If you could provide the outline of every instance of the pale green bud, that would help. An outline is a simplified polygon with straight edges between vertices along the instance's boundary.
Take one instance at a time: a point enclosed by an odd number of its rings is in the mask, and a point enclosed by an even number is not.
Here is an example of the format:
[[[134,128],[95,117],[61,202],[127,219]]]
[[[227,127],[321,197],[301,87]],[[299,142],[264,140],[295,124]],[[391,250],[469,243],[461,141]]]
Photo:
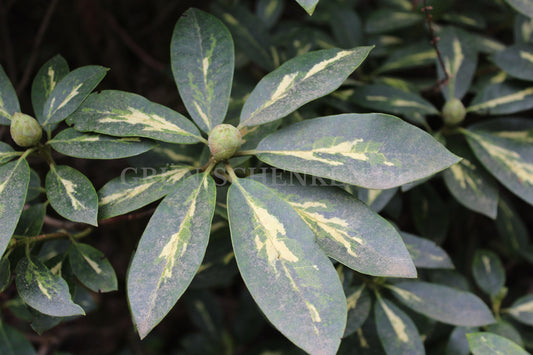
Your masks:
[[[233,156],[237,150],[241,147],[242,139],[240,131],[234,126],[227,124],[221,124],[214,127],[210,133],[208,139],[209,147],[212,157],[217,161],[226,160]]]
[[[16,144],[22,147],[29,147],[37,144],[40,140],[42,136],[42,129],[38,121],[32,117],[28,115],[21,113],[16,113],[12,116],[11,121],[10,130],[12,138]]]

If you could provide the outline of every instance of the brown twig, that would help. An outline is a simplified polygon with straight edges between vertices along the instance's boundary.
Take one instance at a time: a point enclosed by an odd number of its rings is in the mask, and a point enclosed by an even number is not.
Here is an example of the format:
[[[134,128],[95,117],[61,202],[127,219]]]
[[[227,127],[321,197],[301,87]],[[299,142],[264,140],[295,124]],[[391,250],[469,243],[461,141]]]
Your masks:
[[[442,69],[444,74],[444,78],[438,81],[436,85],[436,89],[439,90],[448,83],[450,77],[443,60],[442,55],[438,47],[437,43],[440,38],[435,35],[435,32],[433,27],[432,16],[430,12],[433,8],[432,6],[428,6],[426,0],[423,0],[423,8],[420,10],[425,13],[426,17],[425,19],[428,26],[428,29],[430,33],[431,39],[430,43],[432,44],[435,49],[437,55],[438,61]]]

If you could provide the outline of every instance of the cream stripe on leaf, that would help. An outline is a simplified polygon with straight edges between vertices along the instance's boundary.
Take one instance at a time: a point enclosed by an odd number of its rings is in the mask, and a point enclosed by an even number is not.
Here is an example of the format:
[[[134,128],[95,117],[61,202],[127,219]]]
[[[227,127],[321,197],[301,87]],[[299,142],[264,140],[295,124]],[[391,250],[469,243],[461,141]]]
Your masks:
[[[332,354],[336,352],[346,324],[346,299],[337,274],[330,261],[315,243],[313,234],[292,207],[274,192],[258,182],[247,179],[235,179],[228,192],[228,214],[232,241],[238,267],[245,283],[259,307],[274,326],[295,344],[310,353],[325,354]]]
[[[533,81],[533,45],[529,44],[515,44],[495,54],[492,58],[493,62],[501,69],[511,76],[522,80]]]
[[[39,122],[44,122],[43,113],[45,104],[54,89],[60,80],[64,78],[69,72],[69,68],[65,59],[61,55],[56,55],[45,63],[39,70],[36,75],[32,85],[31,94],[32,104],[35,115]]]
[[[504,286],[506,280],[504,267],[498,255],[490,250],[481,249],[477,249],[474,255],[472,263],[472,273],[475,282],[481,290],[492,297],[496,297]]]
[[[68,166],[52,166],[46,177],[45,184],[47,197],[55,211],[65,218],[77,222],[87,223],[96,226],[97,224],[97,218],[98,200],[96,192],[92,184],[87,177],[77,170]]]
[[[12,84],[4,70],[0,64],[0,125],[9,125],[11,120],[11,116],[15,113],[20,111],[20,107],[17,95],[15,90]]]
[[[442,248],[436,245],[434,241],[426,238],[418,237],[409,233],[401,232],[401,235],[414,263],[417,268],[453,269],[454,266],[450,258]]]
[[[369,292],[365,285],[345,287],[347,306],[348,311],[346,328],[343,337],[345,338],[356,332],[365,322],[370,314],[370,312],[372,305],[372,300]]]
[[[188,144],[203,141],[200,133],[194,124],[184,116],[164,106],[152,102],[139,95],[131,93],[111,90],[107,90],[91,95],[86,99],[78,110],[68,118],[67,122],[80,131],[88,131],[122,137],[144,137],[167,142]]]
[[[407,46],[392,53],[381,67],[375,72],[380,73],[402,69],[431,65],[437,57],[434,48],[426,41],[422,41],[411,45]]]
[[[533,295],[527,295],[520,298],[513,303],[510,308],[505,311],[511,315],[515,319],[520,322],[528,325],[533,326]]]
[[[73,243],[69,249],[69,260],[74,274],[82,284],[94,292],[107,292],[114,291],[118,288],[116,275],[110,263],[100,251],[87,244],[79,243]]]
[[[233,41],[229,31],[216,17],[197,9],[190,9],[185,12],[176,25],[171,42],[171,56],[172,70],[182,99],[188,111],[193,119],[203,131],[208,132],[215,126],[222,123],[225,117],[228,106],[234,71],[234,56]]]
[[[307,53],[290,60],[264,77],[256,86],[245,103],[241,113],[239,127],[258,125],[277,120],[289,114],[310,101],[328,94],[338,88],[345,80],[366,58],[372,47],[359,47],[350,50],[330,49]]]
[[[127,288],[129,304],[138,333],[142,339],[165,317],[189,285],[200,266],[204,256],[209,238],[211,224],[214,212],[216,192],[214,180],[207,174],[197,174],[189,177],[175,186],[175,190],[162,201],[151,218],[142,236],[130,266],[127,278]]]
[[[514,118],[506,118],[504,119],[496,119],[480,123],[470,127],[466,133],[466,137],[475,155],[482,163],[501,183],[518,196],[530,204],[533,204],[533,147],[529,141],[531,136],[533,136],[533,124],[530,119]],[[522,132],[522,136],[516,134],[509,138],[509,131]],[[499,130],[507,132],[505,135],[498,135]]]
[[[515,113],[533,108],[533,87],[522,83],[512,82],[503,82],[487,86],[477,95],[475,96],[466,112],[474,112],[483,115],[495,115]]]
[[[58,123],[75,111],[85,99],[104,77],[108,69],[100,66],[86,66],[77,69],[67,74],[57,83],[44,104],[42,116],[39,121],[43,126]]]
[[[393,116],[381,114],[345,114],[307,120],[292,125],[268,136],[261,141],[256,150],[259,159],[276,167],[324,177],[362,187],[374,189],[388,189],[430,176],[458,162],[460,158],[452,154],[432,137],[423,131]]]

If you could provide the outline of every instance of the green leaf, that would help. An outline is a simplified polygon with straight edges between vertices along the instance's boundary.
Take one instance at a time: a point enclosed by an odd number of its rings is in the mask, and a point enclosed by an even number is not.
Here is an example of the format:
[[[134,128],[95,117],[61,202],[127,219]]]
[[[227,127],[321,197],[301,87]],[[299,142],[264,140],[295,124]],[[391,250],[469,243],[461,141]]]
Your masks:
[[[98,134],[88,133],[81,133],[72,128],[69,128],[62,131],[51,140],[47,142],[57,151],[63,154],[79,158],[92,159],[116,159],[128,157],[143,153],[151,149],[155,146],[155,142],[149,140],[136,137],[115,137]]]
[[[55,211],[65,218],[75,222],[87,223],[96,226],[97,222],[98,198],[95,190],[90,180],[77,170],[68,166],[58,166],[52,165],[50,170],[46,176],[45,185],[47,197]]]
[[[257,148],[257,155],[260,160],[280,168],[311,174],[371,189],[385,189],[394,187],[429,176],[459,161],[459,158],[449,152],[428,134],[396,117],[382,114],[343,114],[312,119],[297,123],[276,132],[263,139]]]
[[[478,12],[471,12],[464,11],[460,12],[453,12],[445,13],[441,18],[446,21],[451,23],[460,25],[480,29],[486,29],[487,25],[487,22],[485,18],[482,13]]]
[[[510,308],[506,309],[506,313],[508,313],[515,319],[520,322],[528,325],[533,326],[533,295],[527,295],[520,298],[513,303]]]
[[[446,348],[446,355],[470,355],[470,350],[467,339],[466,334],[478,331],[478,328],[470,327],[455,327],[455,328],[450,335]]]
[[[102,253],[98,250],[89,245],[80,243],[73,243],[69,250],[69,259],[72,270],[74,274],[86,287],[95,292],[102,293],[118,290],[118,289],[116,276],[112,266]]]
[[[172,71],[182,99],[192,118],[203,131],[208,132],[215,126],[221,124],[226,116],[232,83],[234,67],[234,56],[233,41],[229,30],[214,16],[197,9],[192,8],[186,11],[177,23],[171,40],[171,53]]]
[[[15,113],[20,111],[20,107],[16,92],[12,84],[4,70],[0,64],[0,125],[9,125],[11,120],[11,116]]]
[[[416,270],[407,250],[395,228],[359,200],[348,193],[334,187],[316,186],[302,186],[305,182],[299,181],[302,177],[298,175],[289,175],[281,179],[276,175],[268,176],[255,174],[254,179],[263,182],[281,198],[286,201],[303,220],[308,227],[315,235],[318,244],[327,255],[339,261],[343,264],[359,272],[376,276],[403,277],[416,277]]]
[[[519,213],[512,205],[508,199],[503,197],[499,199],[498,210],[496,222],[496,226],[498,233],[505,243],[514,253],[518,254],[523,251],[526,250],[529,244],[529,232],[524,222],[521,218]]]
[[[533,18],[531,18],[520,14],[515,17],[514,28],[514,37],[515,43],[533,43]]]
[[[98,214],[100,219],[104,219],[124,214],[133,211],[159,199],[167,194],[174,189],[177,183],[190,172],[193,168],[188,166],[180,165],[171,165],[158,168],[136,168],[130,167],[123,170],[121,176],[114,179],[105,184],[98,192],[99,202],[99,210]]]
[[[4,355],[33,355],[37,354],[31,344],[26,338],[26,337],[14,328],[9,326],[0,320],[0,353]]]
[[[312,353],[335,353],[338,347],[346,325],[346,301],[341,284],[331,263],[315,243],[313,234],[292,207],[269,189],[256,181],[245,179],[234,179],[228,193],[228,212],[232,241],[238,266],[245,284],[262,311],[272,324],[290,340],[305,351]]]
[[[531,18],[533,18],[533,3],[529,0],[505,0],[509,5],[519,12]]]
[[[416,267],[420,268],[453,269],[454,266],[450,258],[444,250],[432,241],[425,238],[418,237],[406,232],[401,232],[401,235],[405,244]]]
[[[398,191],[398,188],[387,189],[383,190],[377,189],[371,189],[357,188],[357,198],[363,202],[368,206],[374,211],[378,213],[387,206],[390,201],[391,201]]]
[[[16,227],[15,234],[20,236],[33,237],[39,235],[43,226],[46,212],[46,204],[42,203],[37,203],[39,204],[32,205],[23,211]]]
[[[347,318],[347,322],[343,338],[347,337],[356,332],[368,318],[372,304],[370,294],[364,285],[354,287],[349,287],[346,291],[347,311],[348,309]]]
[[[346,79],[366,58],[372,47],[358,47],[350,50],[330,49],[310,52],[289,60],[277,69],[265,76],[257,85],[245,103],[241,114],[239,128],[243,126],[253,126],[273,121],[286,116],[306,103],[328,94],[338,88]]]
[[[37,259],[22,258],[17,264],[16,273],[16,285],[20,296],[29,306],[47,315],[61,317],[79,315],[84,315],[85,313],[81,307],[72,302],[67,283],[60,275],[56,275]]]
[[[337,44],[342,48],[346,48],[346,49],[355,47],[364,43],[363,36],[363,31],[361,18],[358,15],[354,10],[346,6],[336,6],[330,10],[330,17],[329,23]]]
[[[14,158],[15,157],[20,155],[20,153],[15,151],[9,144],[2,142],[0,142],[0,165],[1,165],[8,162]]]
[[[284,0],[258,0],[255,11],[257,17],[261,19],[267,28],[271,28],[278,20],[282,14],[285,6]]]
[[[533,87],[523,83],[513,82],[504,82],[486,86],[481,92],[475,96],[466,112],[470,112],[482,115],[494,115],[509,114],[527,110],[533,108]]]
[[[492,333],[502,336],[514,342],[523,348],[524,344],[521,335],[515,327],[509,323],[503,320],[499,320],[499,321],[486,327],[486,331]]]
[[[62,79],[69,73],[69,68],[65,59],[60,55],[56,55],[45,63],[39,70],[36,75],[32,84],[31,93],[32,104],[35,116],[39,122],[44,122],[43,112],[46,103],[57,84]]]
[[[400,49],[390,55],[382,66],[378,68],[377,73],[381,73],[386,72],[403,69],[432,65],[437,57],[435,50],[426,40],[419,42]]]
[[[406,314],[391,302],[379,296],[374,308],[374,313],[377,331],[382,344],[387,354],[404,354],[408,355],[421,354],[425,354],[425,350],[421,338],[415,325],[408,315]]]
[[[477,333],[471,333],[466,335],[473,355],[499,354],[512,355],[525,355],[529,354],[517,344],[501,336],[486,332],[479,332]]]
[[[505,284],[505,270],[498,255],[491,251],[479,249],[475,252],[472,264],[472,274],[477,285],[486,293],[491,296],[497,296],[500,291]]]
[[[3,254],[11,238],[23,209],[28,187],[30,176],[30,170],[27,162],[23,159],[18,160],[0,166],[0,216],[2,223],[0,230],[0,256]]]
[[[319,1],[320,0],[296,0],[297,3],[303,8],[304,8],[307,13],[311,16],[313,13]]]
[[[533,204],[533,144],[533,120],[519,118],[503,118],[484,121],[469,127],[464,133],[475,155],[490,172],[505,186],[515,194],[530,204]]]
[[[92,93],[76,112],[67,119],[67,123],[74,124],[75,129],[82,131],[90,131],[114,136],[125,137],[136,136],[150,138],[166,142],[179,143],[195,143],[203,140],[196,126],[184,116],[164,106],[151,102],[140,95],[119,91],[105,90],[98,93]]]
[[[413,12],[399,11],[391,9],[379,9],[371,13],[366,20],[365,29],[367,33],[372,34],[386,33],[390,32],[414,25],[423,20],[423,15],[419,13]]]
[[[26,197],[26,203],[33,201],[36,198],[43,192],[41,186],[41,182],[40,178],[38,174],[35,170],[31,169],[30,170],[30,177],[27,194]]]
[[[436,284],[418,281],[406,281],[397,283],[393,285],[387,286],[401,302],[410,308],[426,316],[448,324],[463,326],[477,326],[486,325],[495,322],[491,312],[483,302],[483,301],[472,293],[460,291],[452,288]]]
[[[533,46],[529,44],[517,44],[508,47],[505,49],[495,54],[492,58],[495,64],[508,74],[511,76],[522,80],[533,81]]]
[[[2,292],[10,285],[11,281],[11,268],[9,260],[7,257],[0,259],[0,293]]]
[[[127,281],[128,300],[135,324],[141,338],[145,337],[165,316],[171,309],[190,283],[201,264],[208,243],[211,223],[214,211],[216,190],[214,181],[208,174],[198,174],[189,177],[177,185],[174,191],[163,200],[150,220],[142,236],[138,247],[129,269]]]
[[[42,117],[39,121],[42,126],[50,125],[60,122],[75,111],[104,77],[108,69],[100,66],[85,66],[72,71],[59,81],[50,94],[44,105]]]

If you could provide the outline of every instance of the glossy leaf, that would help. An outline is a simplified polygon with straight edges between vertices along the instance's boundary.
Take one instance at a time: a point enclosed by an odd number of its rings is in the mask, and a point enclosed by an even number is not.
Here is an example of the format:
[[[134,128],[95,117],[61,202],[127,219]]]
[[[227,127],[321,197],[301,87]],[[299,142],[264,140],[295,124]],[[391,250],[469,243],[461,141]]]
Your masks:
[[[527,295],[520,298],[513,303],[510,308],[505,311],[510,314],[513,318],[520,322],[528,325],[533,326],[533,295]]]
[[[319,1],[320,0],[296,0],[296,1],[301,7],[305,9],[306,12],[310,15],[312,15]]]
[[[44,107],[52,92],[60,80],[64,78],[69,72],[69,68],[65,59],[60,55],[56,55],[45,63],[38,71],[32,83],[31,94],[32,104],[35,116],[39,122],[44,122],[43,111],[44,111]]]
[[[72,71],[66,75],[57,83],[44,104],[42,117],[39,121],[42,126],[50,125],[60,122],[75,111],[105,76],[108,69],[100,66],[85,66]]]
[[[164,106],[152,102],[139,95],[122,91],[107,90],[90,95],[87,99],[75,113],[68,118],[67,123],[74,124],[74,128],[80,131],[90,131],[115,136],[124,137],[139,136],[172,143],[195,143],[202,140],[199,132],[192,122],[182,115]]]
[[[39,204],[32,205],[23,211],[20,218],[15,231],[15,235],[30,237],[34,237],[40,234],[44,221],[46,213],[46,203],[37,203]]]
[[[419,129],[404,122],[396,117],[382,114],[343,114],[312,119],[297,123],[267,136],[257,147],[257,155],[260,160],[280,168],[319,176],[371,189],[385,189],[394,187],[429,176],[459,161],[459,158],[450,153],[428,134]],[[388,132],[394,132],[393,136]]]
[[[75,276],[88,288],[97,293],[114,291],[118,289],[117,280],[114,270],[110,263],[100,251],[86,244],[78,243],[73,243],[69,250],[69,259],[72,270]]]
[[[234,67],[234,56],[233,41],[229,30],[214,16],[197,9],[192,8],[186,11],[177,23],[173,35],[171,43],[171,55],[172,71],[182,99],[188,111],[195,122],[203,131],[208,132],[215,126],[223,122],[227,111],[232,83]]]
[[[290,205],[279,197],[271,190],[256,181],[244,179],[234,179],[228,193],[228,212],[232,241],[238,266],[245,284],[264,314],[276,328],[295,344],[310,353],[335,353],[338,347],[346,325],[346,303],[343,289],[336,272],[329,260],[314,242],[314,235]]]
[[[475,282],[483,291],[491,296],[497,296],[500,291],[505,284],[505,270],[498,255],[491,251],[487,250],[477,249],[474,255],[472,266],[472,272]]]
[[[349,287],[346,291],[347,311],[348,309],[346,328],[343,337],[349,336],[357,331],[367,319],[370,313],[372,303],[369,291],[368,291],[364,285],[361,285],[356,287]]]
[[[372,12],[366,20],[365,31],[370,34],[385,33],[390,32],[411,26],[423,20],[423,15],[419,13],[393,10],[384,8]]]
[[[16,92],[12,84],[4,70],[0,64],[0,125],[9,125],[11,120],[11,116],[15,113],[20,111],[20,107]]]
[[[467,140],[476,156],[483,164],[501,183],[518,196],[530,204],[533,204],[533,144],[533,120],[518,118],[504,118],[485,121],[472,126],[465,132]]]
[[[177,185],[174,191],[163,200],[150,220],[142,236],[130,266],[127,278],[127,288],[129,304],[137,330],[142,339],[165,317],[189,285],[200,266],[206,250],[214,211],[216,190],[214,180],[207,174],[198,174],[189,177]]]
[[[51,140],[46,142],[52,146],[54,150],[66,155],[79,158],[92,159],[117,159],[137,155],[146,152],[155,146],[155,142],[137,137],[115,137],[99,134],[79,132],[72,128],[69,128],[62,131]]]
[[[46,177],[45,184],[47,197],[55,211],[65,218],[77,222],[87,223],[96,226],[97,222],[98,199],[94,188],[90,180],[77,170],[68,166],[58,166],[52,165],[52,166]]]
[[[510,82],[504,82],[486,86],[472,101],[469,107],[467,107],[467,112],[471,112],[483,115],[494,115],[515,113],[533,108],[533,86],[528,86],[522,83]]]
[[[0,216],[2,223],[0,230],[0,256],[3,254],[11,238],[23,209],[30,177],[30,172],[28,164],[25,159],[12,162],[0,166]]]
[[[529,44],[518,44],[506,48],[506,49],[495,54],[492,58],[495,64],[508,74],[511,76],[522,80],[533,81],[533,46]]]
[[[2,142],[0,142],[0,165],[1,165],[11,160],[15,157],[20,155],[20,153],[15,151],[9,144]]]
[[[37,354],[31,344],[26,337],[14,328],[11,327],[0,320],[0,353],[4,355],[33,355]]]
[[[531,18],[533,18],[533,3],[529,0],[504,0],[512,7],[519,12]]]
[[[384,63],[376,72],[380,73],[398,70],[431,65],[437,57],[435,50],[426,40],[400,49],[391,54]]]
[[[453,269],[454,266],[450,258],[446,252],[432,241],[425,238],[418,237],[409,233],[402,232],[401,235],[405,244],[416,267],[420,268]]]
[[[301,55],[288,61],[278,68],[264,77],[256,86],[245,103],[241,114],[239,127],[262,124],[276,120],[289,114],[306,103],[323,96],[337,89],[346,79],[366,58],[372,47],[360,47],[350,50],[331,49],[312,52]]]
[[[487,332],[479,332],[477,333],[473,333],[467,334],[468,341],[473,355],[499,354],[512,355],[525,355],[530,354],[515,343],[501,336]]]
[[[463,326],[478,326],[490,324],[495,321],[491,312],[483,302],[483,301],[472,293],[460,291],[449,287],[420,281],[403,281],[387,287],[392,290],[396,298],[410,308],[426,316],[448,324]],[[462,312],[457,312],[458,308]]]
[[[85,313],[81,307],[72,302],[67,283],[60,275],[56,275],[50,270],[40,261],[34,258],[30,259],[26,258],[22,258],[17,264],[16,273],[16,285],[20,296],[29,306],[47,315],[61,317],[79,315],[84,315]]]
[[[166,195],[174,189],[177,183],[191,171],[192,167],[180,165],[163,166],[158,169],[145,167],[143,168],[135,168],[131,167],[124,170],[120,177],[115,178],[104,185],[98,192],[99,202],[99,218],[104,219],[124,214],[133,211],[159,199]]]
[[[374,314],[377,330],[382,344],[387,354],[407,354],[405,355],[425,354],[425,349],[417,329],[411,318],[391,302],[379,296],[374,307]]]

